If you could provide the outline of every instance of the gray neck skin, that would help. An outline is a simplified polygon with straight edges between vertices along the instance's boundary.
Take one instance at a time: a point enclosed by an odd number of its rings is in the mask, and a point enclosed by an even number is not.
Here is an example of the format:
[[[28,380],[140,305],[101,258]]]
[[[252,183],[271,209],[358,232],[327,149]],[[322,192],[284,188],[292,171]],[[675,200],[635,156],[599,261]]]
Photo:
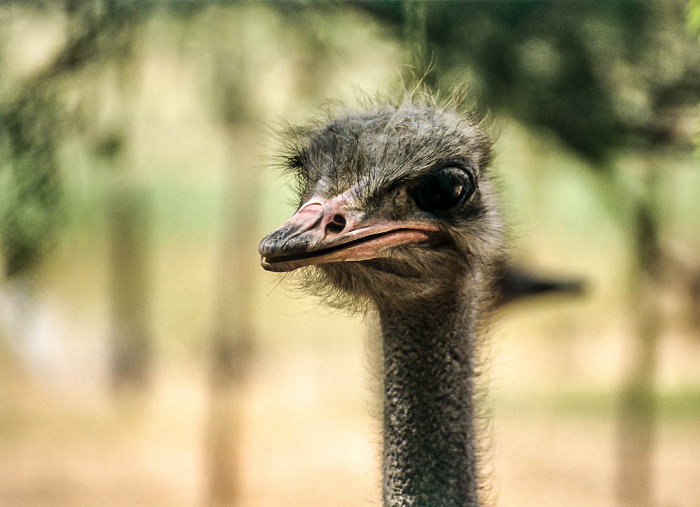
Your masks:
[[[473,358],[475,318],[474,301],[461,294],[449,294],[433,299],[441,303],[393,305],[379,309],[384,355],[384,406],[383,497],[385,507],[465,507],[478,505],[476,442],[474,422],[474,363]]]

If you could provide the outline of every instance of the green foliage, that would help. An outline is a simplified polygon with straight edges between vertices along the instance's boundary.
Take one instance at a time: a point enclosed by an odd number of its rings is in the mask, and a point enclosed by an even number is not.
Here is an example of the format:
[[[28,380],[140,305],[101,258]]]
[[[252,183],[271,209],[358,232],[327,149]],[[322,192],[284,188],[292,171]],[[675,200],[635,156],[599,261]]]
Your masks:
[[[688,25],[690,29],[697,37],[700,44],[700,0],[691,0],[688,7]],[[700,131],[696,135],[696,143],[698,147],[698,153],[700,153]],[[699,107],[699,113],[700,115],[700,104]]]
[[[688,8],[688,22],[690,29],[696,33],[700,41],[700,0],[690,0]]]
[[[66,139],[78,131],[89,128],[84,117],[67,105],[70,99],[81,101],[93,89],[89,86],[82,89],[71,79],[98,61],[103,65],[124,55],[129,46],[128,30],[133,23],[133,11],[120,9],[110,3],[97,0],[78,4],[69,1],[62,5],[44,5],[40,2],[33,7],[37,9],[43,7],[60,20],[58,8],[64,7],[64,20],[69,28],[68,35],[50,59],[23,79],[6,84],[7,91],[0,97],[0,252],[6,276],[12,276],[34,268],[55,240],[60,219],[61,173],[58,153]],[[115,156],[120,146],[109,139],[96,149],[104,156]],[[26,11],[18,10],[19,15],[31,16],[41,12],[28,7]]]
[[[592,161],[601,161],[620,148],[689,147],[692,135],[681,128],[687,121],[687,111],[698,102],[700,95],[700,49],[685,28],[685,10],[680,2],[649,1],[645,2],[565,2],[550,0],[526,0],[514,2],[434,2],[429,4],[427,33],[440,83],[446,90],[466,78],[474,88],[482,103],[516,117],[528,125],[549,128],[574,150]],[[368,3],[364,7],[397,26],[403,22],[400,6],[393,2]]]
[[[53,104],[39,96],[25,98],[0,111],[0,245],[4,259],[6,275],[11,276],[34,266],[53,239],[53,232],[57,219],[58,195],[60,189],[56,156],[56,136],[60,129]]]

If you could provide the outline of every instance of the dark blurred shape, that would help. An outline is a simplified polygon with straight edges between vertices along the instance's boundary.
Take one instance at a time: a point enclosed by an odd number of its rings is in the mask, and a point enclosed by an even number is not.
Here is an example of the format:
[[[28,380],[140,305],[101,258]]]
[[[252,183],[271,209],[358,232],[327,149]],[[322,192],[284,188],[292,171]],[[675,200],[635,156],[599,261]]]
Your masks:
[[[4,262],[5,275],[9,277],[32,270],[41,259],[47,248],[54,242],[57,223],[61,189],[56,156],[58,132],[61,128],[60,116],[56,105],[50,97],[42,93],[35,95],[22,93],[13,100],[0,104],[0,183],[0,245]]]
[[[254,245],[245,248],[256,230],[254,217],[239,210],[244,209],[255,209],[255,189],[248,182],[239,180],[231,169],[228,175],[223,232],[217,281],[214,319],[210,342],[210,384],[211,388],[206,436],[207,486],[208,505],[219,507],[235,505],[240,495],[240,468],[242,463],[240,444],[244,413],[244,397],[254,352],[253,310],[250,289],[253,285],[250,270],[254,265],[247,251],[255,252]],[[230,131],[231,138],[236,135]]]
[[[700,50],[685,26],[685,3],[676,1],[565,2],[553,0],[527,0],[514,2],[468,1],[429,2],[427,17],[428,52],[432,53],[440,87],[448,90],[454,86],[454,79],[466,77],[480,103],[509,114],[529,125],[543,127],[554,132],[573,150],[591,161],[603,161],[616,149],[627,146],[640,148],[666,146],[692,147],[695,130],[692,123],[700,94]],[[400,2],[354,1],[357,5],[373,13],[399,30],[406,18]]]
[[[653,469],[652,464],[655,448],[657,421],[657,409],[655,384],[659,344],[661,337],[661,311],[658,300],[662,256],[659,235],[658,191],[656,162],[653,158],[648,161],[648,171],[644,182],[645,186],[641,195],[636,202],[634,239],[633,248],[637,263],[630,279],[630,294],[635,339],[630,345],[630,366],[623,381],[619,405],[618,428],[618,462],[617,497],[620,505],[627,507],[645,507],[655,505],[653,490]]]
[[[150,279],[152,271],[150,260],[150,242],[149,227],[151,207],[148,193],[142,189],[123,186],[114,189],[110,197],[108,213],[110,231],[111,291],[112,332],[111,381],[117,393],[137,393],[144,390],[149,384],[152,372],[151,367],[153,361],[150,295]]]
[[[584,293],[585,283],[582,279],[549,276],[545,276],[522,267],[506,263],[500,270],[496,283],[496,304],[500,306],[519,301],[545,295],[580,295]]]
[[[235,48],[222,43],[218,45],[214,55],[214,104],[225,134],[229,166],[226,173],[222,220],[222,230],[210,347],[210,394],[206,436],[205,458],[207,463],[207,506],[220,507],[237,505],[241,494],[241,444],[247,384],[254,358],[255,339],[253,317],[255,310],[251,289],[255,284],[253,278],[258,262],[256,251],[257,229],[257,210],[259,206],[259,172],[250,169],[253,160],[250,147],[255,143],[250,136],[257,134],[251,127],[254,107],[244,85],[248,74],[246,34],[244,30]]]
[[[220,507],[236,505],[240,497],[241,483],[241,436],[244,424],[244,402],[249,375],[254,358],[253,300],[250,290],[253,285],[251,269],[255,265],[250,258],[249,252],[255,252],[254,246],[248,244],[256,228],[255,217],[239,211],[242,209],[255,209],[256,190],[249,181],[241,181],[231,169],[228,175],[223,232],[220,255],[213,327],[210,340],[210,383],[211,389],[206,433],[207,489],[207,506]],[[236,135],[230,131],[231,138]]]
[[[678,294],[682,302],[681,317],[688,326],[696,330],[695,336],[700,340],[700,256],[691,250],[672,245],[664,250],[661,269],[664,284],[672,291]]]

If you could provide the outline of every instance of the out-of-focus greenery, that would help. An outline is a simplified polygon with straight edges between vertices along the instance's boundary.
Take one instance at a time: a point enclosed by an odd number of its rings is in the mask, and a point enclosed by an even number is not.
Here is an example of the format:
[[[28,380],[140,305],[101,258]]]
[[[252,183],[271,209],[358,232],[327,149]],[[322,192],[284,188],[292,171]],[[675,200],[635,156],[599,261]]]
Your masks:
[[[283,118],[293,122],[304,118],[324,97],[350,101],[356,89],[383,90],[395,87],[401,67],[400,35],[354,4],[292,4],[242,3],[172,8],[167,2],[144,9],[113,12],[93,8],[101,2],[85,2],[83,10],[66,10],[58,3],[30,7],[14,5],[14,15],[4,14],[1,91],[2,111],[20,111],[22,103],[35,114],[13,115],[0,129],[22,121],[24,136],[34,135],[23,156],[11,155],[11,135],[3,134],[3,159],[0,207],[3,214],[0,242],[6,250],[19,252],[8,265],[19,266],[37,258],[56,237],[54,228],[66,210],[58,197],[62,191],[77,231],[88,234],[97,219],[104,191],[116,175],[149,187],[155,192],[156,230],[181,235],[200,234],[213,224],[220,197],[218,174],[225,160],[220,129],[220,90],[214,90],[216,58],[227,61],[229,78],[239,89],[240,121],[261,131]],[[625,225],[612,226],[594,191],[599,184],[583,174],[591,166],[567,153],[557,129],[515,126],[503,136],[496,168],[504,174],[505,203],[517,230],[520,223],[546,223],[563,235],[579,227],[592,232],[609,230],[609,237],[618,242]],[[455,37],[491,44],[490,39],[477,39],[482,30],[495,30],[493,43],[504,44],[510,25],[522,58],[538,59],[545,48],[523,42],[545,36],[554,15],[538,3],[446,3],[430,3],[428,31],[436,37],[438,74],[442,82],[472,77],[476,88],[484,89],[480,67],[470,60],[487,51],[467,51]],[[670,237],[692,244],[700,213],[696,205],[692,164],[671,153],[666,159],[672,172],[662,178],[663,228]],[[257,159],[267,194],[277,197],[260,209],[263,228],[273,227],[290,208],[284,182],[263,169],[275,156]],[[520,92],[513,77],[492,104],[499,118],[527,105],[537,115],[538,82],[536,78]],[[635,186],[641,160],[632,151],[617,151],[626,187]],[[584,12],[614,32],[619,7],[605,7],[598,15],[591,6]],[[535,230],[516,236],[515,241],[534,248],[544,239]],[[451,14],[465,18],[462,24],[450,23],[445,33],[436,29]],[[641,78],[634,86],[650,85],[641,101],[647,104],[657,76],[648,82]],[[628,207],[630,197],[612,192],[616,204]],[[668,79],[685,76],[669,70],[657,72]],[[675,27],[664,32],[672,42],[679,34]],[[491,10],[497,20],[479,28]],[[613,56],[632,57],[619,48],[612,48]],[[447,48],[450,30],[454,31],[454,50]],[[31,244],[32,254],[27,254],[15,245]],[[601,47],[607,39],[602,36],[589,44]],[[41,94],[26,84],[42,83]],[[41,156],[44,163],[32,164],[29,157]],[[566,107],[584,107],[573,98]],[[561,49],[566,61],[578,59]],[[611,79],[599,70],[592,77]],[[651,42],[662,36],[651,30]],[[547,206],[559,210],[553,217]],[[582,60],[594,58],[584,51]],[[626,62],[615,60],[624,70]],[[271,137],[262,135],[260,144]]]
[[[273,131],[281,121],[301,122],[325,100],[340,100],[354,106],[357,89],[370,93],[398,90],[404,61],[401,6],[397,3],[317,2],[120,2],[18,2],[0,5],[0,113],[0,231],[6,264],[16,270],[35,269],[37,309],[31,316],[46,326],[40,345],[51,345],[43,362],[17,361],[9,334],[0,336],[0,425],[4,425],[0,504],[33,505],[48,497],[53,505],[86,505],[111,499],[111,505],[195,505],[202,497],[201,430],[209,384],[203,381],[219,272],[224,206],[243,219],[257,213],[259,226],[253,242],[274,228],[294,209],[289,188],[277,172]],[[428,29],[438,68],[433,74],[442,90],[468,80],[495,118],[496,164],[515,258],[546,271],[580,275],[588,281],[585,297],[564,300],[546,299],[511,308],[499,317],[494,343],[494,397],[498,423],[511,424],[498,459],[516,471],[502,482],[507,505],[610,505],[589,494],[593,483],[603,490],[614,481],[612,440],[621,372],[628,358],[627,284],[634,259],[629,240],[631,222],[610,211],[610,200],[628,217],[649,160],[664,162],[658,183],[659,221],[664,240],[697,254],[700,228],[700,174],[683,141],[658,150],[633,127],[654,114],[659,83],[682,83],[688,37],[676,48],[685,20],[660,30],[669,17],[646,18],[661,2],[427,2]],[[251,282],[243,296],[250,298],[258,359],[251,373],[246,439],[247,505],[336,505],[338,490],[353,493],[344,505],[367,505],[374,492],[366,474],[373,453],[353,458],[357,443],[371,440],[372,429],[362,425],[368,395],[362,377],[362,323],[319,307],[312,298],[296,298],[278,278],[258,268],[254,246],[247,247]],[[107,203],[115,187],[132,187],[151,196],[149,254],[154,351],[158,358],[155,425],[103,416],[86,395],[84,415],[76,418],[67,393],[102,390],[109,320]],[[684,505],[698,497],[696,483],[683,479],[696,472],[698,393],[697,342],[686,324],[689,306],[676,280],[659,291],[666,326],[658,375],[660,425],[676,435],[675,446],[661,442],[664,502]],[[224,198],[227,177],[258,174],[261,188],[259,204],[242,209]],[[613,158],[622,185],[615,187],[590,169],[607,156]],[[38,372],[54,386],[65,379],[72,389],[49,391],[16,371]],[[535,500],[522,501],[524,471],[531,472]],[[351,467],[354,472],[335,482],[325,471]],[[344,440],[327,437],[339,429],[357,437]],[[641,15],[641,20],[619,19],[623,12]],[[318,471],[323,470],[325,489],[319,493]],[[39,393],[31,398],[19,377]],[[616,130],[625,120],[632,126],[625,134]],[[367,495],[357,487],[366,478]],[[306,454],[316,444],[318,457]],[[493,55],[497,63],[478,62]]]
[[[168,112],[185,115],[183,121],[205,123],[227,111],[243,123],[254,124],[295,114],[299,117],[312,104],[303,98],[329,96],[341,80],[349,98],[368,76],[393,73],[386,68],[366,69],[362,75],[342,75],[342,70],[355,58],[353,43],[365,43],[377,24],[360,34],[354,29],[360,16],[347,7],[321,4],[304,8],[282,4],[234,3],[148,2],[137,7],[129,2],[85,1],[13,3],[3,11],[0,22],[6,29],[0,37],[2,78],[0,82],[0,181],[0,247],[8,276],[33,267],[55,240],[61,223],[63,182],[82,170],[70,165],[84,165],[103,168],[101,179],[109,178],[118,166],[127,178],[145,180],[141,167],[167,165],[181,174],[222,155],[201,146],[191,136],[178,140],[161,130],[134,131]],[[162,56],[175,67],[185,61],[184,82],[150,82],[148,91],[143,89],[141,67]],[[154,111],[146,95],[162,93],[177,103],[163,111]],[[193,148],[185,160],[180,154],[169,158],[170,146]],[[139,150],[144,135],[160,145],[151,150]],[[213,89],[223,82],[216,73],[229,73],[224,89]],[[380,43],[377,51],[386,53],[391,43]],[[180,96],[188,96],[194,102],[179,104]],[[331,37],[327,19],[336,20]],[[30,38],[43,29],[37,43]],[[222,99],[237,102],[223,107]],[[20,34],[23,25],[30,37]]]
[[[54,106],[48,97],[34,96],[24,96],[14,103],[0,110],[0,245],[4,255],[5,273],[10,276],[30,268],[39,260],[45,249],[53,240],[57,217],[60,186],[56,156],[57,134],[62,128]]]
[[[84,90],[80,90],[80,77],[100,62],[124,54],[124,39],[114,38],[115,34],[125,34],[128,16],[108,8],[101,13],[95,10],[97,3],[87,2],[83,6],[69,2],[64,5],[50,3],[7,8],[0,21],[4,29],[4,46],[0,63],[4,71],[0,86],[0,251],[3,257],[5,275],[10,276],[32,269],[55,240],[62,213],[61,200],[62,193],[60,151],[68,140],[92,130],[81,108],[85,102]],[[42,26],[48,30],[39,41],[39,58],[22,41],[21,24],[34,30]],[[20,49],[13,52],[12,43],[18,44]],[[19,18],[19,28],[12,23]]]
[[[234,107],[225,108],[251,118],[290,117],[282,108],[300,117],[309,104],[303,97],[331,97],[340,83],[345,87],[360,86],[358,76],[341,74],[357,57],[354,47],[356,31],[351,20],[361,18],[363,9],[384,23],[371,28],[387,45],[400,45],[405,12],[400,2],[354,2],[345,4],[292,2],[265,4],[247,3],[147,2],[137,8],[128,2],[40,2],[14,5],[15,12],[33,12],[49,26],[45,41],[58,34],[43,66],[5,64],[0,90],[0,103],[3,161],[0,239],[7,274],[32,266],[54,239],[59,220],[61,179],[56,154],[69,140],[108,166],[131,151],[127,122],[146,113],[149,104],[129,103],[129,72],[138,75],[137,65],[156,48],[172,42],[187,61],[200,50],[189,83],[207,95],[221,92],[207,89],[214,80],[210,64],[215,57],[229,59],[234,88],[225,93],[229,100],[238,95]],[[467,80],[482,106],[511,116],[528,125],[553,132],[577,153],[597,162],[623,148],[686,146],[694,134],[689,104],[697,104],[700,87],[700,53],[683,25],[686,12],[680,2],[558,2],[550,0],[518,2],[431,2],[426,9],[427,35],[435,69],[430,76],[443,91]],[[209,41],[192,35],[218,15],[233,28],[221,28]],[[381,69],[387,74],[399,75],[402,57],[396,52],[392,68]],[[270,26],[261,30],[257,13],[265,12]],[[266,81],[286,72],[277,90]],[[240,24],[247,4],[251,23]],[[256,48],[255,55],[241,53],[243,45]],[[107,81],[121,81],[105,96]],[[281,91],[288,85],[294,87],[295,99]],[[266,49],[274,47],[279,52],[276,61]],[[14,16],[6,14],[3,21],[9,27]],[[691,24],[697,13],[697,5],[690,10]],[[168,26],[159,36],[153,28]],[[209,107],[221,111],[214,99]]]
[[[688,23],[691,29],[696,35],[700,44],[700,0],[691,0],[688,7]],[[700,131],[696,135],[696,143],[698,146],[698,153],[700,153]]]
[[[686,12],[684,2],[672,1],[559,2],[555,0],[506,2],[436,2],[429,5],[427,33],[434,52],[433,63],[439,86],[447,90],[466,76],[483,104],[506,112],[527,124],[552,130],[579,154],[595,161],[601,161],[623,147],[687,146],[692,133],[692,118],[683,112],[700,97],[700,55],[696,43],[684,28]],[[400,28],[402,21],[401,7],[398,2],[359,3]]]
[[[700,37],[700,0],[690,0],[688,8],[688,19],[689,25],[696,33]]]

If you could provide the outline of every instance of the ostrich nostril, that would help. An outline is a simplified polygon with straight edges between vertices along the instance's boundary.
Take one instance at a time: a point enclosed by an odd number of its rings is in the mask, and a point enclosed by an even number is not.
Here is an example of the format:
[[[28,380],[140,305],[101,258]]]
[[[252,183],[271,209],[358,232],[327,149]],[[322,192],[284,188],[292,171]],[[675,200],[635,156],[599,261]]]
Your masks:
[[[346,226],[346,219],[342,215],[336,214],[330,222],[326,226],[326,232],[337,234],[343,231]]]

